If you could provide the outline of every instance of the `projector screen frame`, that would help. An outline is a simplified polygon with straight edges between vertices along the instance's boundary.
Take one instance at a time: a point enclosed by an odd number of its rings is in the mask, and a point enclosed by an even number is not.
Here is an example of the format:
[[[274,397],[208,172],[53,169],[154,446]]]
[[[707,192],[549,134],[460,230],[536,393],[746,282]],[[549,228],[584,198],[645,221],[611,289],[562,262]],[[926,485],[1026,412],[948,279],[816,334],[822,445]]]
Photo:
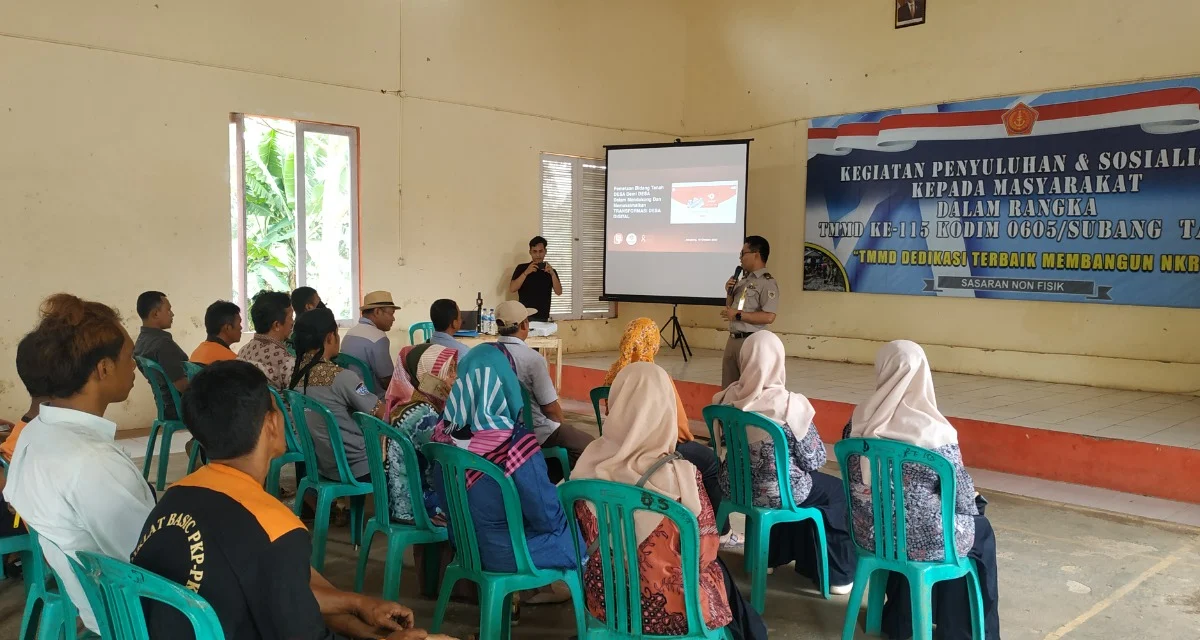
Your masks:
[[[614,150],[645,149],[650,148],[668,148],[692,146],[711,146],[744,144],[746,148],[746,165],[742,181],[745,186],[744,201],[743,232],[747,225],[749,210],[749,196],[748,180],[750,145],[754,138],[723,140],[683,141],[677,138],[674,142],[613,145],[605,145],[605,207],[604,230],[606,248],[603,255],[603,267],[602,280],[604,284],[604,292],[599,299],[606,302],[652,303],[678,305],[715,306],[725,306],[727,301],[725,297],[713,298],[678,296],[632,295],[624,294],[608,294],[607,289],[607,246],[608,228],[610,217],[608,193],[609,167],[609,151]]]

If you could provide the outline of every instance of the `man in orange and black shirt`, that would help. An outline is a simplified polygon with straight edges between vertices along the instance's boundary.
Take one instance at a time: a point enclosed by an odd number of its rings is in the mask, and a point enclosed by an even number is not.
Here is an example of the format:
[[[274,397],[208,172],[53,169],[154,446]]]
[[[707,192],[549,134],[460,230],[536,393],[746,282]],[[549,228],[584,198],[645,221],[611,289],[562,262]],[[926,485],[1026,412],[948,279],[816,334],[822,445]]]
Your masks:
[[[308,532],[296,516],[262,488],[271,460],[285,451],[283,416],[269,393],[267,377],[251,363],[230,361],[215,363],[196,376],[183,398],[184,421],[208,454],[211,463],[170,487],[148,518],[132,556],[133,563],[175,581],[200,594],[214,607],[228,640],[380,638],[403,640],[428,637],[424,631],[412,628],[412,611],[398,604],[338,590],[309,568],[311,547]],[[179,613],[166,606],[147,606],[151,638],[193,638],[189,622]]]

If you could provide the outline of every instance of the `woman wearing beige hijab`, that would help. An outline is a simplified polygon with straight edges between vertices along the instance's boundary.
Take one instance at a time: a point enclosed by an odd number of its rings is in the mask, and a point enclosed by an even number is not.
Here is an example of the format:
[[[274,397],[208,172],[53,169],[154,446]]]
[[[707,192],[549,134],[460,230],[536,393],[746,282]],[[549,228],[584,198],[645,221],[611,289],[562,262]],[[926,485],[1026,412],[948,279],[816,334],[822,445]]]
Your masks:
[[[744,341],[739,354],[740,378],[713,398],[713,404],[730,405],[744,411],[759,413],[781,425],[788,445],[789,461],[788,475],[794,500],[798,506],[818,508],[823,514],[827,546],[830,592],[840,595],[849,593],[853,585],[856,558],[847,527],[847,504],[839,478],[817,472],[826,462],[825,447],[813,423],[815,410],[807,398],[786,388],[785,352],[782,342],[773,332],[757,331]],[[821,563],[813,521],[778,524],[771,531],[768,566],[775,567],[795,562],[796,571],[818,583]],[[748,434],[755,506],[780,509],[782,504],[775,463],[774,443],[762,430],[752,429]],[[728,466],[723,461],[721,469],[722,486],[728,496]]]
[[[715,515],[696,466],[678,456],[677,408],[672,380],[662,368],[650,362],[635,362],[622,368],[611,386],[608,417],[603,435],[585,449],[572,474],[573,479],[589,478],[642,486],[678,501],[698,518],[700,538],[700,593],[703,616],[710,629],[728,627],[734,638],[766,638],[766,628],[758,614],[746,604],[717,554],[719,546]],[[683,635],[688,632],[683,587],[679,581],[680,545],[678,530],[663,517],[644,511],[635,514],[635,529],[639,544],[639,570],[644,593],[653,595],[642,598],[643,632],[652,635]],[[587,608],[594,617],[604,620],[603,579],[599,554],[594,553],[583,572]],[[593,544],[599,534],[594,509],[581,502],[574,507],[587,545]]]
[[[894,341],[879,349],[875,363],[877,389],[868,401],[856,407],[850,424],[845,427],[844,437],[888,439],[929,449],[949,459],[956,471],[955,540],[956,552],[976,560],[984,599],[986,640],[999,640],[996,550],[993,528],[979,510],[973,482],[963,465],[955,429],[938,410],[928,360],[920,346],[910,341]],[[937,474],[923,465],[903,465],[908,557],[915,561],[936,561],[944,559],[940,491]],[[969,640],[972,636],[966,578],[937,584],[933,592],[939,638]],[[873,521],[870,488],[858,456],[851,456],[848,460],[853,524],[861,545],[874,550]],[[882,631],[890,638],[908,638],[913,634],[908,582],[894,574],[889,577]]]

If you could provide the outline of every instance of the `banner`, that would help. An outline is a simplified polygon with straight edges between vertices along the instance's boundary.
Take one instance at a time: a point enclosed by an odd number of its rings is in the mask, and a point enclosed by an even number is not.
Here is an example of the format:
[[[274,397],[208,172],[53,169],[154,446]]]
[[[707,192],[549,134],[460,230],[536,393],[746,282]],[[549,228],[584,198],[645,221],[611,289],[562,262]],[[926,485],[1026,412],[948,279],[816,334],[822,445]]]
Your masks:
[[[1200,308],[1200,79],[1183,79],[975,101],[817,119],[809,122],[804,290],[813,290]]]

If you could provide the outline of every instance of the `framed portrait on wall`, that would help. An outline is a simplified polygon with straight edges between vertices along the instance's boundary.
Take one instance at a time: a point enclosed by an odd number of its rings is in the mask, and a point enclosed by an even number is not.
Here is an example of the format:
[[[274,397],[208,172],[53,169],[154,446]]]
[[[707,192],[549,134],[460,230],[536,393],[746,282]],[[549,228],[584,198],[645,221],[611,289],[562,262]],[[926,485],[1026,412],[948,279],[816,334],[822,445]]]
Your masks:
[[[901,28],[923,24],[925,23],[926,15],[926,0],[896,0],[896,5],[895,28]]]

